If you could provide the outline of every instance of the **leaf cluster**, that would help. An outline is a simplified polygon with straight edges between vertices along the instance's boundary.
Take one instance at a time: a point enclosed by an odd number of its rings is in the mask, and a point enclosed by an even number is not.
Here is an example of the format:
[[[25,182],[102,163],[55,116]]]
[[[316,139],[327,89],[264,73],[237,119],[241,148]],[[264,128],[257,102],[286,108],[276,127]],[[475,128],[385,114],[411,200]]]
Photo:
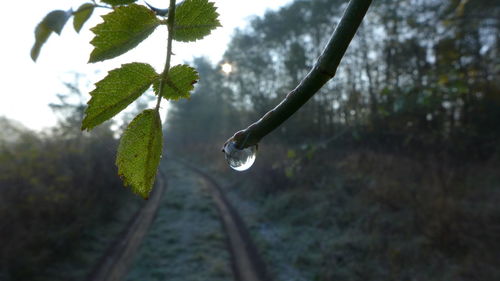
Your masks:
[[[75,12],[71,9],[65,11],[63,10],[54,10],[47,14],[44,18],[37,26],[35,30],[35,42],[31,50],[31,58],[36,61],[40,53],[42,47],[53,32],[60,35],[65,25],[71,16],[74,16],[73,21],[73,26],[76,32],[79,32],[85,23],[91,16],[96,5],[93,3],[83,3]]]
[[[186,64],[170,67],[171,48],[167,54],[167,62],[163,73],[157,73],[150,64],[135,62],[124,64],[119,68],[109,71],[108,75],[96,84],[96,88],[92,91],[82,124],[82,130],[90,130],[118,114],[142,95],[153,85],[154,93],[159,97],[156,109],[147,109],[141,113],[128,125],[121,139],[116,162],[121,177],[126,185],[130,185],[133,191],[144,198],[148,198],[154,182],[162,151],[162,130],[159,112],[159,105],[162,98],[175,101],[184,98],[188,98],[199,78],[198,71]],[[103,7],[111,9],[110,13],[102,16],[103,22],[90,29],[95,35],[91,42],[94,48],[90,55],[89,62],[94,63],[118,57],[139,45],[161,25],[168,25],[169,41],[173,40],[185,42],[195,41],[203,38],[220,25],[214,3],[204,0],[186,0],[171,8],[175,15],[172,22],[165,18],[166,13],[157,13],[161,9],[135,4],[136,0],[101,0],[103,4],[85,3],[74,12],[70,10],[66,12],[59,10],[49,13],[36,28],[35,33],[36,41],[32,51],[32,59],[36,60],[42,47],[52,32],[60,33],[70,16],[74,16],[74,29],[79,32],[96,7]]]

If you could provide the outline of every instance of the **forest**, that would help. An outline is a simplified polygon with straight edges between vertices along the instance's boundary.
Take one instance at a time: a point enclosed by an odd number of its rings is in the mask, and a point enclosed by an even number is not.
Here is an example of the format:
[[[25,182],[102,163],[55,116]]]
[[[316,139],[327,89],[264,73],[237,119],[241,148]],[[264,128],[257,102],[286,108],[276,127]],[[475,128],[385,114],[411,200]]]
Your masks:
[[[254,167],[244,172],[231,171],[220,148],[230,136],[262,117],[296,87],[313,66],[341,17],[348,1],[340,0],[296,0],[282,8],[251,19],[247,27],[235,30],[221,61],[214,64],[207,58],[194,58],[192,62],[201,77],[190,99],[171,103],[164,126],[164,151],[160,167],[168,182],[161,205],[126,280],[233,280],[224,251],[224,240],[218,232],[216,213],[209,197],[200,197],[175,183],[193,181],[186,171],[192,166],[213,177],[246,226],[265,267],[267,280],[500,280],[500,204],[500,2],[493,0],[401,0],[374,1],[345,54],[334,78],[286,122],[260,142]],[[0,238],[0,280],[91,280],[89,273],[145,202],[122,187],[114,162],[118,138],[111,121],[89,133],[80,131],[85,104],[77,82],[66,83],[68,91],[59,95],[60,103],[50,105],[60,119],[58,125],[45,133],[35,133],[6,118],[0,119]],[[216,233],[179,249],[183,239],[170,237],[170,232],[195,233],[199,229]],[[231,65],[231,71],[223,71],[222,65]],[[208,268],[201,265],[202,261],[213,262]],[[176,221],[186,215],[187,222]]]

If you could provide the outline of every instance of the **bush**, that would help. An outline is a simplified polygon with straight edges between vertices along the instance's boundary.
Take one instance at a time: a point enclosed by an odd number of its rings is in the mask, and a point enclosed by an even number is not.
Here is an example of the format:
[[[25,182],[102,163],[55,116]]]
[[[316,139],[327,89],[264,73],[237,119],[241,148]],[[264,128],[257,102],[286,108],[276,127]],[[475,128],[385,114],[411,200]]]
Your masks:
[[[112,218],[127,193],[122,191],[120,181],[117,175],[114,160],[117,142],[109,128],[101,128],[92,135],[77,133],[72,135],[55,131],[49,135],[37,135],[31,132],[23,132],[15,142],[0,143],[0,240],[3,244],[0,249],[0,280],[38,280],[49,266],[72,255],[74,249],[80,242],[85,230]]]

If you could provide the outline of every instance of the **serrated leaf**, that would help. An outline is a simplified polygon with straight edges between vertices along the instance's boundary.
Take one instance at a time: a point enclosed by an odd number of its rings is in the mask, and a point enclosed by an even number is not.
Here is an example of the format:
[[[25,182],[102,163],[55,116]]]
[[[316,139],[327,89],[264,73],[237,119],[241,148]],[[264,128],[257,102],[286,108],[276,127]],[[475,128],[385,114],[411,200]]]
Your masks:
[[[85,112],[85,117],[82,122],[82,130],[89,130],[111,118],[123,110],[149,88],[153,81],[157,79],[158,75],[155,71],[149,64],[139,63],[129,63],[121,66],[121,68],[115,69],[109,72],[107,76],[96,84],[96,89],[90,93],[91,97],[88,103],[88,106]]]
[[[57,32],[55,33],[60,34],[65,24],[71,15],[71,11],[55,10],[47,14],[41,22],[37,26],[35,29],[35,42],[31,50],[31,57],[35,62],[39,55],[41,48],[45,43],[50,36],[52,32]]]
[[[208,0],[185,0],[176,8],[173,38],[174,40],[186,42],[198,40],[210,34],[212,30],[220,26],[221,26],[218,18],[219,14],[217,13],[213,2],[209,2]]]
[[[79,33],[81,29],[87,20],[89,19],[93,12],[95,7],[94,4],[90,3],[83,3],[77,10],[74,14],[73,25],[76,32]]]
[[[135,2],[138,0],[102,0],[100,1],[114,6],[115,5],[121,5],[130,4]]]
[[[89,62],[95,62],[113,58],[118,56],[126,52],[135,47],[152,33],[160,23],[154,12],[144,6],[133,4],[116,7],[114,11],[102,17],[104,22],[91,29],[94,32],[95,36],[90,43],[95,47],[90,56]]]
[[[158,111],[149,109],[139,114],[128,126],[123,135],[120,141],[117,155],[116,164],[118,167],[118,172],[125,185],[131,186],[133,192],[147,199],[153,186],[162,151],[162,135],[161,120]]]
[[[190,91],[194,89],[194,85],[199,79],[199,75],[195,69],[187,65],[176,65],[169,70],[168,75],[166,80],[163,84],[163,88],[162,97],[168,100],[178,100],[181,98],[190,98]],[[155,81],[153,85],[155,93],[159,95],[159,81]]]

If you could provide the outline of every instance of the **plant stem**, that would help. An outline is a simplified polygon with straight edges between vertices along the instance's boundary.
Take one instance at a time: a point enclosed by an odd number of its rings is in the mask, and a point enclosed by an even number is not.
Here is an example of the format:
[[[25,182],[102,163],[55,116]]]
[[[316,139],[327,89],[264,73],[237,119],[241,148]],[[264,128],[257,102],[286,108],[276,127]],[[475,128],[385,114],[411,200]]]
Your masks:
[[[164,85],[166,81],[170,67],[172,51],[173,31],[174,27],[175,13],[175,4],[176,0],[170,0],[167,22],[168,33],[167,46],[167,54],[164,69],[160,77],[159,85],[159,89],[157,103],[155,109],[157,111],[159,111],[160,105],[164,90]]]
[[[257,144],[261,139],[279,126],[298,110],[302,106],[327,82],[334,77],[339,64],[350,42],[355,34],[367,11],[372,1],[370,0],[351,0],[335,30],[325,48],[310,71],[296,87],[273,109],[268,112],[260,119],[245,129],[237,132],[226,142],[234,141],[237,148],[242,149]]]

